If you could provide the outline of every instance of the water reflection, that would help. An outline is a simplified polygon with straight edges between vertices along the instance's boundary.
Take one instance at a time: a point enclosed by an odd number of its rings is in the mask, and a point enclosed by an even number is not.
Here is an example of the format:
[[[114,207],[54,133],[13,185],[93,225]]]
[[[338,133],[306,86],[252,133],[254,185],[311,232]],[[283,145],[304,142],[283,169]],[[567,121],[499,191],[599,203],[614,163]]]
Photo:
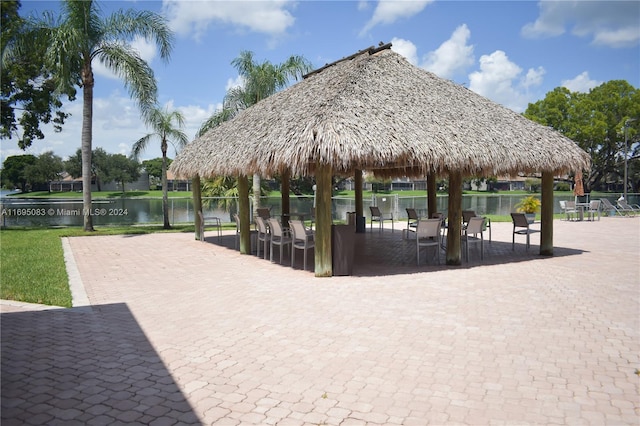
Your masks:
[[[83,226],[83,208],[81,199],[34,199],[3,197],[0,201],[0,209],[2,213],[2,227],[20,226]],[[94,200],[91,211],[95,225],[161,224],[163,221],[162,200],[158,198],[119,198]],[[495,194],[497,195],[463,195],[462,206],[463,210],[473,210],[480,214],[506,215],[515,210],[515,206],[525,195]],[[369,205],[379,205],[384,212],[393,212],[395,218],[401,220],[406,218],[406,207],[415,208],[419,215],[426,216],[427,208],[427,197],[401,197],[397,195],[384,195],[378,194],[363,200],[365,217],[369,216]],[[237,211],[237,200],[226,198],[204,198],[203,203],[205,216],[216,216],[226,223],[233,222],[233,216]],[[169,198],[169,221],[173,224],[193,223],[194,219],[193,203],[191,198]],[[346,219],[347,213],[355,211],[355,200],[351,198],[341,198],[333,197],[332,202],[332,218],[337,221]],[[314,205],[313,196],[299,196],[290,198],[290,212],[306,214],[307,220]],[[271,209],[271,216],[278,216],[282,214],[280,197],[263,197],[261,204]],[[573,195],[569,194],[554,197],[554,213],[561,213],[559,200],[573,200]],[[446,214],[448,199],[446,195],[437,197],[437,210]]]

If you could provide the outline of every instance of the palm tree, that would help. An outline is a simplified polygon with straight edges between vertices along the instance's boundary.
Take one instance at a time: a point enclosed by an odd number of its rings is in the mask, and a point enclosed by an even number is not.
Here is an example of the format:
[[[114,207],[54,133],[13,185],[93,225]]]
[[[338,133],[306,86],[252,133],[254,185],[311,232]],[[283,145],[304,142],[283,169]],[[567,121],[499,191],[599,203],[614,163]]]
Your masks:
[[[168,210],[167,160],[167,155],[168,143],[175,143],[174,146],[183,147],[188,143],[188,139],[185,133],[181,129],[184,125],[184,116],[178,111],[162,110],[156,107],[150,110],[145,117],[145,122],[154,132],[144,136],[134,143],[132,150],[132,154],[136,159],[141,152],[145,150],[149,142],[155,138],[159,139],[162,153],[162,173],[163,215],[164,229],[170,229]]]
[[[238,71],[244,82],[243,86],[234,88],[228,91],[223,103],[223,110],[215,114],[200,129],[199,134],[204,133],[207,129],[215,126],[231,118],[241,111],[257,103],[261,100],[275,93],[288,85],[291,79],[297,79],[312,69],[310,62],[301,56],[293,55],[281,64],[273,64],[267,60],[261,63],[255,63],[253,51],[243,51],[231,63]],[[259,175],[253,175],[253,200],[254,208],[259,207],[260,197],[261,180]]]
[[[67,94],[69,87],[80,86],[83,92],[83,118],[81,139],[84,224],[84,231],[93,231],[92,219],[89,213],[91,209],[91,166],[94,75],[92,67],[95,59],[124,80],[125,85],[141,110],[143,117],[156,104],[157,86],[153,71],[150,67],[128,43],[137,36],[152,40],[159,46],[161,58],[168,60],[172,45],[173,35],[163,17],[150,11],[120,10],[106,17],[102,17],[99,5],[91,0],[63,0],[61,11],[61,17],[56,21],[50,13],[46,13],[41,20],[30,21],[30,30],[17,48],[16,55],[23,49],[28,49],[29,45],[46,46],[45,60],[56,77],[58,89]]]

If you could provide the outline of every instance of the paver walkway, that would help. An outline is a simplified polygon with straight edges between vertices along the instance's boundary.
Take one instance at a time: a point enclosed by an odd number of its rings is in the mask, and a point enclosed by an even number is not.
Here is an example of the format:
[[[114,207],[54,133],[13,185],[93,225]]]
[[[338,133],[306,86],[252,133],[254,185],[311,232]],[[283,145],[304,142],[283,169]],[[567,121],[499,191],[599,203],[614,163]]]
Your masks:
[[[216,424],[303,425],[550,424],[639,425],[640,359],[640,218],[604,218],[598,222],[554,222],[556,255],[550,258],[537,257],[539,234],[533,236],[531,252],[527,255],[521,240],[511,252],[511,223],[493,223],[493,244],[487,244],[484,264],[472,250],[472,262],[459,267],[415,266],[414,245],[401,239],[401,232],[382,234],[395,255],[379,256],[380,248],[357,258],[356,276],[318,279],[311,272],[278,265],[216,244],[214,233],[208,233],[207,245],[193,240],[193,234],[158,234],[138,236],[79,237],[68,240],[91,307],[61,309],[2,302],[2,424]]]

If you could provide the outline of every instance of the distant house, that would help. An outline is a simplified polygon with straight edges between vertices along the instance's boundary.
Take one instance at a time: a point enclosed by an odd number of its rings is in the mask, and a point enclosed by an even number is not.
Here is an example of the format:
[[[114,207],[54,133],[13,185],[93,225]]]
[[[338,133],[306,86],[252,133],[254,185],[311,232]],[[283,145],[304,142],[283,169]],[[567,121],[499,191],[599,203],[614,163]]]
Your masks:
[[[465,189],[469,190],[488,191],[492,191],[496,190],[503,191],[526,190],[525,183],[528,177],[518,176],[517,177],[503,176],[494,181],[489,182],[485,181],[477,182],[475,180],[465,183]],[[427,190],[427,183],[426,179],[412,179],[405,177],[396,179],[384,184],[377,184],[379,189],[392,191],[415,190]],[[350,178],[341,182],[340,189],[351,190],[355,190],[354,180]],[[372,191],[374,183],[365,181],[362,189]]]
[[[62,172],[59,180],[51,181],[49,184],[49,192],[81,192],[83,189],[82,177],[74,178],[66,172]],[[125,190],[130,191],[148,191],[150,188],[148,172],[142,170],[139,178],[136,182],[125,183]],[[101,183],[100,190],[105,191],[122,191],[122,185],[118,182],[107,182],[105,183]],[[92,179],[91,191],[98,191],[98,187],[94,179]]]
[[[480,182],[473,180],[466,185],[467,189],[481,191],[504,191],[525,190],[526,188],[525,182],[530,177],[518,176],[514,177],[508,176],[501,176],[495,181],[488,182],[484,180]]]
[[[168,191],[191,191],[191,179],[177,179],[175,175],[169,171],[167,171],[167,177]],[[162,188],[157,188],[160,189]]]
[[[59,180],[49,182],[49,192],[81,192],[83,187],[82,182],[82,178],[73,178],[70,174],[66,172],[61,172]]]

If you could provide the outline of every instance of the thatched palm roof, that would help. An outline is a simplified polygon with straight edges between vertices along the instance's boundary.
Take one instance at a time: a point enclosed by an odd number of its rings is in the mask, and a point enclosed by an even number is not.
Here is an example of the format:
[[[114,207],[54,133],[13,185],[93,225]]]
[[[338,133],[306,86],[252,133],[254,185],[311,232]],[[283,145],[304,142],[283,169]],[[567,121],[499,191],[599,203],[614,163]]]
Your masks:
[[[289,169],[292,176],[313,175],[316,161],[332,164],[334,174],[350,174],[354,169],[373,170],[376,174],[402,176],[424,175],[430,172],[442,174],[457,170],[466,175],[493,175],[549,171],[558,173],[589,168],[589,156],[571,140],[551,129],[538,124],[459,85],[412,65],[386,45],[380,48],[371,48],[312,73],[302,81],[254,105],[186,146],[171,165],[171,170],[182,177],[248,174],[270,176]]]

